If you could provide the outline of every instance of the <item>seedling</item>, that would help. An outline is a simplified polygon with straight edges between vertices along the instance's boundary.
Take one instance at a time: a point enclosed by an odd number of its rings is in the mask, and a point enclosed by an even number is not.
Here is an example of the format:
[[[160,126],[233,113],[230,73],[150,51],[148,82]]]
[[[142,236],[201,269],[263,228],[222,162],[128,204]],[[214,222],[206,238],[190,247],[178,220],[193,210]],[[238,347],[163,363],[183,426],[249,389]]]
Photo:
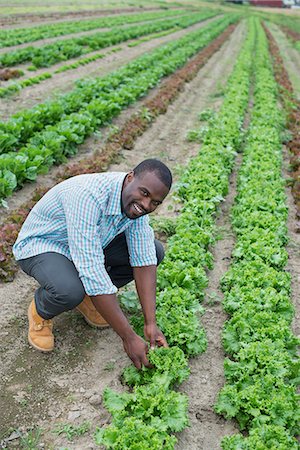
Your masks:
[[[65,437],[69,440],[67,441],[71,441],[76,437],[78,437],[86,433],[90,430],[91,425],[90,422],[86,421],[81,424],[77,426],[76,425],[66,424],[61,424],[57,426],[53,433],[59,435],[65,435]]]
[[[36,450],[40,440],[42,432],[42,429],[38,427],[29,430],[26,435],[22,436],[21,434],[20,439],[20,444],[22,449],[31,450]]]
[[[109,362],[104,366],[104,370],[109,371],[113,371],[115,367],[115,362],[111,361]]]

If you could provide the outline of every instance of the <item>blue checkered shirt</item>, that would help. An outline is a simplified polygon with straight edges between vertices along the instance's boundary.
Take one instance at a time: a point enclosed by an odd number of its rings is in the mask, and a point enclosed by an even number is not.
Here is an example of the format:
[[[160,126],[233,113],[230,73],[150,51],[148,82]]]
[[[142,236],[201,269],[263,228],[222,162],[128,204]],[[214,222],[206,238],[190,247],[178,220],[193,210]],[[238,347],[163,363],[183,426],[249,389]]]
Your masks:
[[[124,232],[127,242],[131,266],[145,266],[157,264],[153,230],[150,226],[148,216],[143,216],[134,220],[127,218],[121,210],[121,196],[122,186],[126,173],[103,173],[98,174],[86,174],[73,177],[60,183],[48,191],[32,210],[23,225],[13,248],[13,252],[16,260],[23,259],[47,252],[56,252],[62,254],[72,261],[79,272],[79,276],[88,295],[112,294],[118,291],[113,284],[105,268],[103,249],[119,234]]]

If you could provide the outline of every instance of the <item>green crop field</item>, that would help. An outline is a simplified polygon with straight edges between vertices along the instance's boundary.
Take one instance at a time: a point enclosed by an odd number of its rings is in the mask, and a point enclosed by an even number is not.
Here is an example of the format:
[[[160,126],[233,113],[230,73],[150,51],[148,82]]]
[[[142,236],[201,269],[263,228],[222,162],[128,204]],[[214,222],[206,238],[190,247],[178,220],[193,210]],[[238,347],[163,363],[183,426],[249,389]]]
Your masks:
[[[219,2],[202,2],[197,0],[155,1],[62,0],[58,1],[14,0],[10,5],[0,0],[0,213],[1,388],[0,448],[39,449],[192,450],[299,450],[299,341],[300,193],[300,17],[298,8],[276,10]],[[149,220],[156,236],[165,246],[165,256],[157,271],[156,320],[168,343],[168,348],[156,347],[147,350],[151,368],[137,369],[129,360],[118,336],[112,327],[101,330],[87,326],[75,309],[54,317],[55,350],[51,353],[40,353],[27,345],[27,309],[38,283],[19,269],[11,249],[30,210],[50,188],[75,175],[106,172],[128,172],[145,158],[158,158],[171,168],[175,180],[170,194]],[[135,333],[143,338],[147,324],[133,283],[118,291],[118,301]]]

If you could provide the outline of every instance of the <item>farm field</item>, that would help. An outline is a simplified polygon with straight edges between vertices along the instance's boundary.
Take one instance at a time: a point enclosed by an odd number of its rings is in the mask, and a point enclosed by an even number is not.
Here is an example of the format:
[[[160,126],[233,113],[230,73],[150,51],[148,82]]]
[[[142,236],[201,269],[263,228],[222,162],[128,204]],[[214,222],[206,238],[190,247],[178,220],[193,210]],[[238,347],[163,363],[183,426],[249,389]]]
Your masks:
[[[0,448],[67,450],[103,449],[162,450],[299,450],[299,381],[300,257],[300,35],[298,11],[272,12],[191,0],[175,2],[159,1],[51,1],[47,6],[34,0],[15,0],[10,8],[0,1],[0,171],[0,358],[0,403]],[[55,350],[48,354],[37,352],[28,345],[27,309],[38,283],[17,268],[11,248],[30,209],[45,192],[60,181],[82,173],[129,170],[145,158],[158,158],[172,169],[175,181],[171,193],[150,219],[157,237],[165,244],[166,256],[157,273],[157,321],[171,348],[149,352],[154,368],[137,372],[124,352],[122,342],[112,329],[91,329],[75,309],[54,318]],[[137,333],[143,335],[143,320],[133,283],[118,293],[119,301]]]

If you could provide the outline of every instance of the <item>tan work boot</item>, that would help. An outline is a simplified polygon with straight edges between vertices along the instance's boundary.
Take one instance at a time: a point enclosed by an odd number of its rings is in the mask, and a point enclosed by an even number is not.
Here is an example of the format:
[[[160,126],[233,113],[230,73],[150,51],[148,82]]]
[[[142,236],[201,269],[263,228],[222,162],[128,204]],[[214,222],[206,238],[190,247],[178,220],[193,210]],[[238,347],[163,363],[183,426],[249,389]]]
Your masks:
[[[28,312],[29,325],[28,340],[31,345],[36,349],[44,352],[48,352],[54,350],[54,337],[52,332],[53,324],[52,320],[46,320],[39,316],[36,310],[35,300],[32,300],[31,304],[29,305]]]
[[[84,299],[83,300],[76,308],[84,317],[84,318],[89,325],[95,327],[103,328],[108,327],[110,326],[96,309],[92,301],[89,296],[85,295]]]

